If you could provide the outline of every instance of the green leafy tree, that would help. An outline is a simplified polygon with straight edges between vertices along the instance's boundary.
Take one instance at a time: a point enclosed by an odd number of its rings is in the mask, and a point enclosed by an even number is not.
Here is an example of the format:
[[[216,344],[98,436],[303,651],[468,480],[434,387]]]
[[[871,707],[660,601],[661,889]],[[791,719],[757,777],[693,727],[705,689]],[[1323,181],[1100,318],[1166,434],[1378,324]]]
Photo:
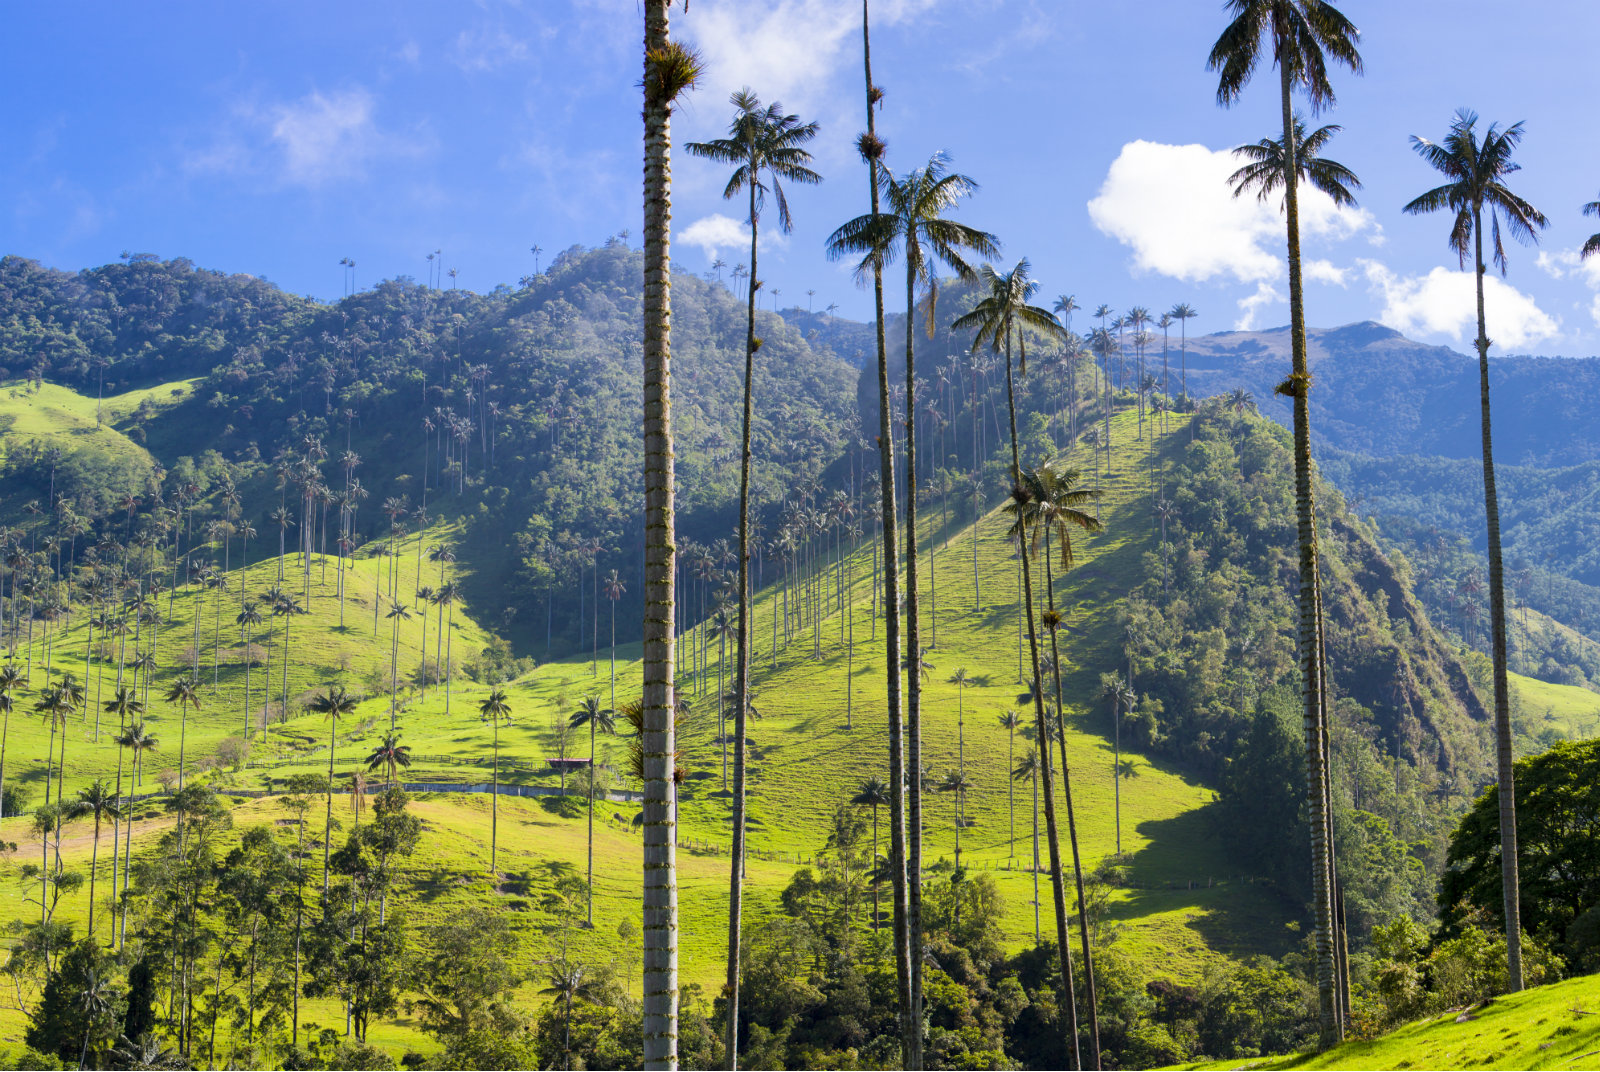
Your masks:
[[[1519,242],[1535,243],[1537,230],[1549,225],[1543,214],[1506,186],[1507,177],[1521,168],[1511,159],[1524,134],[1520,121],[1502,130],[1492,123],[1479,137],[1476,114],[1466,110],[1458,112],[1444,141],[1437,143],[1413,136],[1412,143],[1417,152],[1449,181],[1409,201],[1404,210],[1413,215],[1445,210],[1453,216],[1449,244],[1464,268],[1470,255],[1475,265],[1482,451],[1494,677],[1495,724],[1501,837],[1501,865],[1510,991],[1522,989],[1521,932],[1511,921],[1519,919],[1519,878],[1512,737],[1507,662],[1504,584],[1499,510],[1491,426],[1490,384],[1484,289],[1484,216],[1487,212],[1492,232],[1492,260],[1504,275],[1508,266],[1501,238],[1502,223]]]

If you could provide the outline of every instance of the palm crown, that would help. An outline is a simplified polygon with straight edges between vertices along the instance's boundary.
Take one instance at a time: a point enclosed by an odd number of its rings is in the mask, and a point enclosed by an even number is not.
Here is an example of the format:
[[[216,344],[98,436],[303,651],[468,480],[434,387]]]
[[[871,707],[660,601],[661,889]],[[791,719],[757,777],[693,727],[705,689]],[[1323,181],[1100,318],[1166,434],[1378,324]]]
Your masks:
[[[1217,99],[1223,106],[1237,102],[1263,56],[1262,42],[1270,36],[1273,62],[1287,71],[1289,82],[1305,92],[1315,113],[1336,101],[1326,70],[1329,57],[1359,74],[1363,67],[1357,47],[1359,29],[1327,0],[1227,0],[1226,9],[1234,17],[1216,42],[1208,59],[1208,69],[1219,72]]]
[[[974,349],[987,343],[996,352],[1005,346],[1012,331],[1016,330],[1021,343],[1020,368],[1023,375],[1027,373],[1026,346],[1021,329],[1032,328],[1058,340],[1065,335],[1064,329],[1051,312],[1029,303],[1040,287],[1030,276],[1031,264],[1024,257],[1009,272],[1001,274],[986,263],[979,274],[989,293],[970,311],[951,324],[954,330],[976,329]]]
[[[1354,207],[1356,203],[1352,190],[1361,188],[1361,182],[1347,166],[1321,156],[1322,148],[1343,128],[1337,125],[1325,125],[1307,135],[1303,118],[1297,114],[1294,119],[1295,165],[1298,178],[1326,194],[1338,205]],[[1266,201],[1272,193],[1282,189],[1287,171],[1287,159],[1282,136],[1241,146],[1233,150],[1235,154],[1250,161],[1230,176],[1235,198],[1254,188],[1260,201]],[[1169,316],[1176,317],[1176,309]]]
[[[1468,109],[1459,110],[1443,142],[1437,143],[1413,135],[1412,147],[1431,165],[1451,180],[1420,195],[1405,206],[1404,212],[1417,215],[1445,209],[1456,214],[1448,241],[1451,249],[1457,253],[1463,268],[1472,252],[1473,237],[1482,226],[1481,214],[1485,208],[1489,213],[1494,264],[1505,274],[1507,266],[1501,235],[1502,218],[1513,237],[1526,244],[1536,240],[1536,231],[1549,225],[1545,216],[1505,185],[1505,178],[1521,168],[1511,159],[1524,134],[1521,121],[1502,130],[1492,123],[1479,140],[1476,128],[1478,116]]]
[[[722,195],[729,199],[742,192],[749,192],[758,218],[769,190],[777,206],[780,229],[788,233],[792,223],[782,183],[786,181],[810,184],[821,182],[821,176],[807,166],[812,156],[802,147],[818,133],[817,123],[801,123],[797,115],[784,114],[778,101],[763,107],[759,99],[748,87],[735,92],[729,99],[737,110],[727,137],[706,142],[690,142],[685,147],[691,154],[735,166]]]

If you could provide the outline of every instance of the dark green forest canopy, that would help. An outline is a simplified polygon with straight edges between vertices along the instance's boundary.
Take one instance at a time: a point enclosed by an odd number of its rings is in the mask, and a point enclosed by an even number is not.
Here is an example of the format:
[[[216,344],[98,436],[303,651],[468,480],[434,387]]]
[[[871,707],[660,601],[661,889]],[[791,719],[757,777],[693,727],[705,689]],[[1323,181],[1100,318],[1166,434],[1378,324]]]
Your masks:
[[[347,441],[363,460],[357,472],[372,504],[357,514],[357,536],[368,540],[388,530],[375,504],[393,496],[469,523],[466,541],[494,553],[477,556],[469,588],[490,623],[516,631],[511,615],[600,563],[636,575],[641,524],[634,445],[640,401],[641,255],[615,239],[599,249],[569,249],[519,290],[502,287],[487,296],[393,280],[332,305],[295,298],[254,277],[207,272],[186,261],[144,257],[71,275],[13,256],[0,262],[0,373],[63,383],[91,396],[198,377],[193,399],[123,428],[170,470],[182,465],[208,496],[228,468],[259,528],[280,497],[274,463],[301,454],[311,437],[320,438],[332,473]],[[679,492],[684,534],[708,542],[728,535],[733,510],[743,308],[724,287],[681,273],[674,288]],[[851,437],[854,369],[773,314],[758,315],[764,346],[757,373],[754,445],[758,506],[774,504],[793,484],[817,478]],[[7,506],[45,495],[45,460],[21,453],[12,459]],[[78,465],[65,489],[84,510],[107,504],[95,467]]]

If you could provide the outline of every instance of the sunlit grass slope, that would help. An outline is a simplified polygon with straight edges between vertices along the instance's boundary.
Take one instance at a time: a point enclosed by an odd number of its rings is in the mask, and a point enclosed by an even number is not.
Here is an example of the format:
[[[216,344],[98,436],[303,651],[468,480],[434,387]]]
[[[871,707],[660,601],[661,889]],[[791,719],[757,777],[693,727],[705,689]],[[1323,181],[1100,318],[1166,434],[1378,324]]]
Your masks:
[[[465,605],[446,612],[444,638],[457,671],[449,689],[404,684],[423,659],[424,615],[412,593],[452,577],[419,551],[456,535],[438,526],[408,539],[386,558],[372,545],[346,567],[342,625],[335,558],[285,556],[280,583],[276,539],[252,541],[249,570],[231,570],[225,589],[164,594],[147,719],[161,738],[148,772],[176,771],[181,734],[186,777],[210,778],[220,789],[261,790],[296,772],[326,772],[329,726],[303,707],[316,690],[338,683],[367,698],[336,728],[335,785],[344,788],[393,718],[415,757],[407,781],[487,783],[493,731],[477,714],[489,688],[465,673],[489,640]],[[872,613],[872,545],[864,544],[837,566],[848,590],[844,603],[772,640],[784,595],[770,560],[756,604],[750,804],[752,913],[770,912],[793,870],[824,850],[831,815],[867,777],[887,774],[883,625]],[[994,876],[1006,898],[1006,942],[1014,950],[1032,942],[1031,794],[1007,772],[1032,742],[1020,733],[1013,744],[997,718],[1009,708],[1033,720],[1019,683],[1017,566],[1000,512],[942,531],[937,499],[922,504],[922,588],[928,673],[922,707],[924,762],[939,776],[963,760],[973,785],[961,850],[965,866]],[[1126,753],[1119,828],[1127,884],[1113,893],[1110,915],[1121,944],[1151,975],[1196,980],[1213,957],[1283,952],[1293,941],[1284,904],[1268,886],[1247,883],[1209,816],[1215,794],[1177,768]],[[1179,418],[1155,449],[1126,412],[1116,418],[1109,471],[1082,452],[1070,461],[1108,490],[1100,508],[1106,530],[1076,540],[1077,566],[1054,580],[1067,627],[1061,631],[1069,748],[1084,861],[1091,869],[1115,857],[1118,847],[1109,713],[1098,699],[1098,678],[1118,658],[1116,603],[1143,577],[1141,557],[1155,547],[1152,478],[1162,451],[1183,449],[1188,432]],[[502,798],[500,876],[487,874],[488,796],[429,794],[415,805],[429,827],[400,899],[420,923],[471,901],[527,914],[531,957],[549,952],[543,894],[562,870],[583,868],[585,823],[556,817],[536,800]],[[689,777],[682,788],[682,935],[684,978],[715,991],[726,901],[730,805],[723,791],[715,640],[708,671],[692,673],[692,635],[679,644],[680,682],[694,709],[682,746]],[[552,730],[589,692],[612,704],[609,652],[544,665],[506,685],[514,719],[499,733],[503,783],[557,785],[546,760],[559,753]],[[575,939],[586,957],[624,962],[616,924],[638,918],[640,840],[630,823],[637,806],[608,800],[596,811],[596,929]],[[52,628],[48,648],[38,624],[30,654],[35,685],[45,681],[44,664],[73,672],[102,703],[116,683],[117,653],[91,641],[82,611]],[[67,729],[66,791],[118,771],[108,715],[95,736],[94,709]],[[13,717],[6,773],[42,801],[48,729],[27,711],[30,692]],[[310,613],[273,619],[257,628],[248,708],[238,605],[281,583]],[[929,792],[925,817],[930,882],[944,881],[954,854],[953,800]],[[160,700],[197,645],[203,706],[180,728],[180,712]],[[400,691],[389,696],[391,638],[388,592],[391,565],[400,571],[394,587],[413,615],[398,624]],[[615,701],[624,704],[639,692],[638,646],[617,652]],[[214,751],[249,730],[253,752],[241,770],[215,769]],[[275,797],[239,803],[235,828],[280,816]],[[612,785],[638,789],[621,774],[622,741],[600,739]],[[15,882],[0,884],[0,914],[13,919],[31,910]],[[442,656],[439,607],[425,612],[427,658]],[[0,823],[0,835],[36,852],[25,817]],[[1042,930],[1053,930],[1047,880],[1042,883]],[[155,826],[136,835],[136,853],[153,848]],[[587,737],[572,736],[564,752],[586,757]],[[79,834],[70,851],[86,866],[87,841]],[[398,1044],[411,1029],[403,1022],[385,1028]],[[159,825],[160,804],[150,801],[141,812]],[[968,673],[964,691],[948,680],[959,667]],[[21,1022],[12,1014],[0,1033],[14,1035]],[[86,916],[85,895],[64,911]],[[101,854],[101,893],[110,873]]]
[[[1521,699],[1524,711],[1532,717],[1536,729],[1551,727],[1568,739],[1588,739],[1600,734],[1600,694],[1575,686],[1552,683],[1512,673],[1509,680]]]
[[[1318,1054],[1196,1064],[1182,1067],[1212,1069],[1600,1069],[1600,976],[1586,976],[1532,989],[1460,1012],[1450,1012],[1411,1024],[1375,1040],[1350,1042]]]

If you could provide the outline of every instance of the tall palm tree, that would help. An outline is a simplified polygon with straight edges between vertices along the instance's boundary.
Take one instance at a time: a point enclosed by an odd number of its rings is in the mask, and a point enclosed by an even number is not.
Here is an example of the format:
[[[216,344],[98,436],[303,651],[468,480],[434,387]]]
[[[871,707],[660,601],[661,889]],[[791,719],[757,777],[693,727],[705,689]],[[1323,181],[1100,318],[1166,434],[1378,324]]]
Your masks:
[[[412,762],[409,746],[400,743],[399,736],[391,732],[383,737],[366,758],[366,772],[375,772],[381,768],[386,771],[388,782],[391,786],[396,783],[398,769],[409,769]]]
[[[1484,493],[1487,527],[1503,897],[1507,945],[1509,990],[1522,989],[1519,881],[1508,682],[1502,550],[1491,427],[1490,388],[1484,288],[1484,214],[1490,218],[1493,263],[1505,274],[1508,266],[1501,238],[1502,225],[1524,244],[1537,242],[1536,230],[1549,225],[1545,216],[1506,186],[1507,177],[1521,168],[1511,159],[1524,134],[1521,121],[1502,130],[1492,123],[1479,137],[1476,113],[1460,110],[1441,144],[1413,136],[1413,148],[1450,181],[1421,195],[1405,206],[1406,213],[1419,214],[1442,210],[1453,214],[1449,243],[1464,268],[1470,254],[1475,265]]]
[[[436,605],[449,611],[448,621],[440,620],[440,632],[445,634],[445,659],[439,669],[445,685],[445,716],[449,714],[451,694],[453,631],[453,605],[460,597],[460,588],[452,581],[442,585],[433,598]]]
[[[890,794],[882,779],[874,776],[863,781],[849,801],[852,805],[872,808],[873,822],[873,859],[875,867],[878,857],[879,835],[879,807],[890,804]],[[879,923],[879,910],[878,885],[874,881],[872,890],[873,898],[873,914],[871,928],[877,930]]]
[[[1102,696],[1110,701],[1112,707],[1114,751],[1113,768],[1116,855],[1122,856],[1120,814],[1120,787],[1122,763],[1120,756],[1120,727],[1124,713],[1131,713],[1137,702],[1137,697],[1130,682],[1119,676],[1114,676],[1102,686]]]
[[[589,889],[587,899],[587,923],[592,927],[593,881],[593,846],[594,792],[596,777],[596,733],[611,735],[616,733],[615,708],[600,708],[598,696],[591,695],[584,698],[578,709],[570,718],[570,725],[576,728],[588,727],[591,747],[590,751],[588,819],[587,839],[588,843],[587,881]]]
[[[122,816],[118,795],[113,792],[104,779],[97,779],[89,787],[78,790],[78,799],[68,810],[68,818],[92,817],[94,825],[93,844],[91,856],[89,909],[87,931],[91,941],[95,933],[96,886],[98,847],[103,821],[108,818],[115,822]]]
[[[26,680],[21,672],[12,662],[0,667],[0,802],[4,797],[5,761],[9,730],[9,718],[14,706],[14,694],[22,688]]]
[[[133,790],[126,811],[127,831],[123,841],[123,864],[122,868],[124,893],[122,898],[117,927],[119,947],[125,941],[128,898],[126,892],[131,862],[131,849],[133,833],[132,812],[133,799],[142,780],[144,756],[158,749],[158,739],[156,735],[149,733],[141,722],[133,722],[115,739],[115,743],[132,754],[132,769],[131,773]]]
[[[391,609],[386,616],[392,623],[391,654],[390,734],[394,733],[397,713],[398,695],[398,646],[401,623],[411,621],[410,609],[404,604],[396,602],[392,604]]]
[[[610,664],[610,694],[611,708],[615,710],[616,658],[616,605],[627,590],[617,570],[612,569],[604,580],[604,591],[611,604],[611,641]]]
[[[958,700],[958,770],[964,772],[964,693],[967,688],[974,684],[963,665],[955,669],[946,681],[956,687]]]
[[[939,791],[952,793],[954,802],[955,858],[955,871],[960,872],[961,832],[965,819],[964,807],[966,795],[972,787],[972,782],[963,771],[949,771],[938,787]],[[956,916],[959,922],[959,900]]]
[[[586,978],[587,970],[581,965],[571,965],[564,961],[552,970],[548,978],[548,985],[540,989],[539,994],[555,997],[563,1001],[564,1067],[571,1070],[571,1022],[572,1006],[575,1001],[589,1001],[595,993],[594,984]]]
[[[735,92],[729,100],[736,110],[726,138],[686,144],[689,153],[735,168],[724,189],[725,200],[745,193],[751,234],[741,444],[738,601],[735,684],[735,741],[732,862],[731,866],[726,991],[728,1068],[737,1068],[737,1039],[744,827],[744,743],[749,671],[749,498],[754,358],[760,343],[755,334],[756,291],[763,285],[758,273],[758,235],[761,216],[769,190],[776,207],[780,232],[792,231],[792,219],[782,183],[817,184],[822,177],[809,166],[813,159],[804,146],[818,134],[816,122],[802,123],[797,115],[785,114],[777,101],[763,107],[758,97],[747,88]]]
[[[1187,401],[1188,395],[1186,377],[1186,326],[1187,320],[1199,316],[1198,312],[1189,303],[1181,302],[1174,305],[1167,315],[1180,323],[1180,394]]]
[[[280,592],[274,601],[272,611],[273,616],[284,618],[284,635],[281,706],[281,717],[286,720],[289,712],[289,697],[288,676],[290,661],[291,622],[294,616],[308,613],[300,605],[297,597],[289,594]]]
[[[1016,711],[1007,709],[998,719],[1000,726],[1008,731],[1008,754],[1007,769],[1011,770],[1015,767],[1014,746],[1016,731],[1024,724]],[[1009,856],[1015,857],[1014,786],[1008,786],[1009,842]]]
[[[645,562],[641,723],[641,746],[644,790],[643,929],[643,1061],[646,1069],[676,1069],[678,1008],[676,817],[672,778],[676,748],[674,719],[675,493],[671,396],[671,269],[670,246],[671,170],[671,115],[675,100],[697,82],[701,63],[694,53],[671,39],[668,12],[670,0],[644,0],[643,78],[644,167],[643,412],[645,519]]]
[[[201,707],[198,689],[193,681],[180,677],[171,684],[165,697],[166,703],[180,706],[180,748],[178,764],[178,789],[183,789],[185,776],[185,753],[187,713],[191,707],[197,710]]]
[[[243,707],[244,715],[244,735],[247,742],[250,738],[251,731],[250,720],[250,690],[253,630],[262,623],[263,618],[255,601],[246,601],[235,619],[241,630],[243,641],[245,676],[245,686]]]
[[[1026,780],[1031,781],[1033,794],[1032,853],[1033,900],[1036,946],[1041,942],[1040,909],[1038,882],[1040,862],[1038,830],[1039,806],[1038,778],[1041,767],[1038,751],[1031,750],[1022,760],[1011,769],[1011,782]]]
[[[905,264],[905,385],[906,505],[905,538],[906,578],[905,645],[908,651],[920,651],[918,556],[915,338],[918,292],[926,293],[925,324],[931,337],[936,322],[937,272],[942,265],[964,281],[977,277],[966,256],[997,256],[999,244],[993,235],[947,217],[957,205],[975,192],[978,185],[969,177],[950,171],[947,156],[936,152],[925,165],[897,179],[885,171],[879,174],[885,208],[845,223],[829,238],[828,253],[833,260],[859,255],[858,275],[880,270],[899,255]],[[917,949],[921,932],[921,786],[913,779],[909,793],[908,940]],[[911,770],[921,769],[920,679],[914,674],[907,682],[906,710],[907,762]],[[911,1018],[920,1024],[922,1003],[921,958],[911,958]]]
[[[327,776],[324,845],[324,872],[323,893],[327,892],[330,882],[329,858],[331,842],[331,815],[334,778],[334,762],[337,739],[338,720],[353,711],[359,701],[357,697],[349,695],[343,686],[329,685],[323,694],[315,696],[308,706],[311,711],[321,714],[330,726],[328,772]]]
[[[499,733],[502,720],[510,722],[512,712],[505,689],[495,688],[480,706],[480,718],[491,721],[493,726],[493,781],[491,798],[492,806],[490,872],[495,871],[497,864],[498,775]]]
[[[1071,768],[1066,743],[1059,633],[1064,621],[1057,608],[1054,594],[1051,540],[1058,542],[1060,569],[1069,570],[1073,564],[1072,529],[1093,532],[1101,530],[1101,523],[1084,509],[1102,496],[1101,488],[1083,488],[1079,470],[1062,470],[1047,461],[1023,473],[1024,500],[1006,508],[1018,518],[1014,530],[1020,549],[1038,556],[1042,548],[1046,582],[1046,608],[1041,620],[1050,634],[1050,663],[1054,689],[1054,724],[1060,756],[1063,794],[1067,811],[1067,824],[1077,895],[1080,937],[1085,979],[1085,1006],[1088,1013],[1092,1065],[1099,1067],[1099,1036],[1097,988],[1091,952],[1081,853],[1075,818],[1075,801],[1071,783]],[[1048,756],[1048,740],[1043,744]],[[1120,824],[1118,848],[1120,854]]]
[[[1207,68],[1219,72],[1217,100],[1224,107],[1238,102],[1257,67],[1269,56],[1278,69],[1285,164],[1283,175],[1290,299],[1292,372],[1277,391],[1292,397],[1300,592],[1298,649],[1301,654],[1301,700],[1306,741],[1314,878],[1314,925],[1320,1017],[1320,1046],[1328,1047],[1344,1037],[1336,996],[1328,821],[1327,758],[1323,743],[1325,721],[1318,564],[1312,481],[1309,411],[1310,374],[1308,368],[1300,241],[1297,152],[1292,97],[1297,87],[1308,97],[1313,113],[1335,101],[1328,75],[1329,60],[1361,73],[1357,27],[1327,0],[1226,0],[1232,19],[1211,49]]]
[[[1029,303],[1039,286],[1030,278],[1028,261],[1024,259],[1003,276],[987,264],[981,272],[987,295],[952,325],[953,330],[975,330],[974,349],[984,345],[1004,353],[1012,460],[1013,506],[1019,509],[1025,505],[1029,494],[1023,482],[1016,422],[1015,380],[1012,357],[1013,335],[1018,338],[1022,370],[1025,374],[1026,328],[1058,339],[1064,330],[1051,313]],[[1064,1033],[1074,1067],[1081,1063],[1071,953],[1068,942],[1064,876],[1055,811],[1052,768],[1047,761],[1041,766],[1060,974],[1060,1005],[1064,1012]],[[1022,576],[1023,604],[1031,661],[1036,735],[1042,749],[1048,748],[1049,735],[1043,693],[1041,667],[1034,610],[1030,557],[1025,551],[1019,555]]]

